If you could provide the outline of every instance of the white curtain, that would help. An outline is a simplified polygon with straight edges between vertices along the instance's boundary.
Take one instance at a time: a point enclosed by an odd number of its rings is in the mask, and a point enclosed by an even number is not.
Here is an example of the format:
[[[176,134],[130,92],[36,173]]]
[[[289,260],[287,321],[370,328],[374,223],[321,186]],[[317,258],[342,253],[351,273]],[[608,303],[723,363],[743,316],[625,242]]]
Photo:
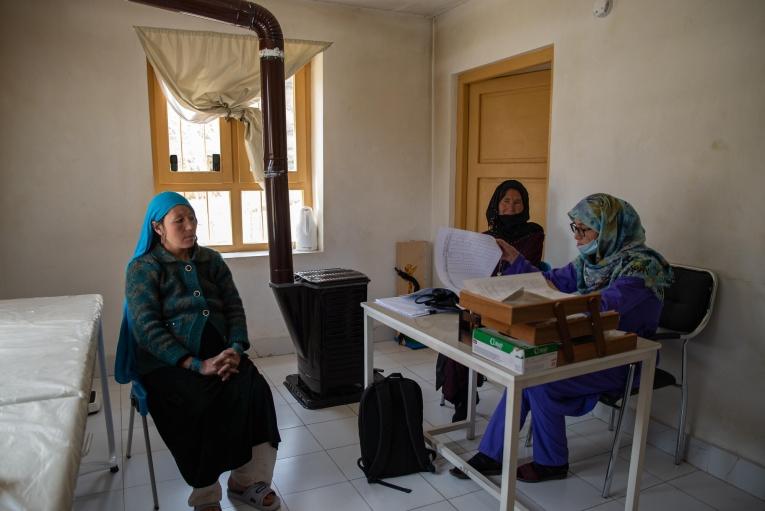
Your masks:
[[[238,119],[245,124],[245,146],[256,181],[262,184],[264,180],[263,159],[262,122],[260,109],[252,106],[253,101],[260,96],[260,68],[258,38],[252,35],[180,30],[146,27],[134,27],[150,63],[157,74],[166,97],[173,108],[180,116],[190,122],[203,123],[222,116]],[[285,79],[291,76],[316,55],[327,48],[331,43],[286,39],[285,44]]]

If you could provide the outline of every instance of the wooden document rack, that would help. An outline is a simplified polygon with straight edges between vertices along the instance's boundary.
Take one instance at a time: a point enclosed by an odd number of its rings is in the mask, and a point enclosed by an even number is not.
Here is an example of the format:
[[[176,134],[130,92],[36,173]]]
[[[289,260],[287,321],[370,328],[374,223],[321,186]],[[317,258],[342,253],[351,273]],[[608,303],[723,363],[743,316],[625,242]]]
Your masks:
[[[461,312],[460,328],[471,330],[475,327],[484,326],[532,345],[537,345],[557,342],[561,344],[557,364],[561,365],[628,351],[636,348],[637,334],[618,331],[619,314],[614,311],[600,312],[600,293],[579,295],[553,300],[527,292],[507,303],[498,301],[464,290],[460,294],[460,306],[467,310]],[[460,336],[466,343],[470,337]]]

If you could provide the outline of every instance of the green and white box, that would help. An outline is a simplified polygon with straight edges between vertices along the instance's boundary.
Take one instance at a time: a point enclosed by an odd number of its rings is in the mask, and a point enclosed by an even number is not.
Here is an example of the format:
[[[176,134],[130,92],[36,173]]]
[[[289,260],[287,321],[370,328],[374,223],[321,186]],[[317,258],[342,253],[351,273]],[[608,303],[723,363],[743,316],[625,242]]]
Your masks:
[[[528,373],[556,367],[559,347],[558,343],[552,343],[540,345],[530,345],[487,328],[481,327],[473,330],[472,347],[473,352],[519,373]]]

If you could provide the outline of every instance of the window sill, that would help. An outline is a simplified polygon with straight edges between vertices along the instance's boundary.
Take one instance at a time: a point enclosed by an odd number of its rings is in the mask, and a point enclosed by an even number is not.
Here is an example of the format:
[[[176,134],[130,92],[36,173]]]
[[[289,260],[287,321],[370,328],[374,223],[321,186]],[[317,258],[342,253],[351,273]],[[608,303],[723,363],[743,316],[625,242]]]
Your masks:
[[[236,259],[247,258],[266,257],[270,254],[266,249],[261,251],[251,251],[229,252],[222,252],[220,253],[223,259]],[[323,250],[319,250],[309,251],[293,249],[292,251],[292,255],[313,254],[318,254],[323,253]]]

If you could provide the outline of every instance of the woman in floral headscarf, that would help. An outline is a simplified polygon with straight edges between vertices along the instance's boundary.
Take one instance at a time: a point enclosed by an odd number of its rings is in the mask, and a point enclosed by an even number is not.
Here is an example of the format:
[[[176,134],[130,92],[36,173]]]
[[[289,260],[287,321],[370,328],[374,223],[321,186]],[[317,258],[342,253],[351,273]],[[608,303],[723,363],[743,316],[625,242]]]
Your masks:
[[[635,209],[624,200],[602,193],[587,196],[569,212],[570,224],[580,255],[568,265],[543,274],[561,292],[583,294],[600,291],[602,310],[614,310],[620,313],[619,329],[647,336],[656,331],[662,306],[664,290],[672,281],[670,266],[660,254],[645,245],[645,232]],[[565,478],[568,472],[568,457],[565,416],[582,416],[593,409],[600,394],[619,391],[625,386],[628,367],[623,366],[524,389],[521,407],[521,428],[529,411],[534,414],[533,441],[533,461],[517,467],[517,479],[526,483]],[[476,455],[468,462],[484,475],[500,475],[504,435],[505,399],[504,395],[489,423]],[[499,239],[506,265],[503,273],[507,275],[537,271],[516,249]],[[451,472],[458,477],[466,476],[455,467]],[[634,384],[639,384],[639,374]]]

